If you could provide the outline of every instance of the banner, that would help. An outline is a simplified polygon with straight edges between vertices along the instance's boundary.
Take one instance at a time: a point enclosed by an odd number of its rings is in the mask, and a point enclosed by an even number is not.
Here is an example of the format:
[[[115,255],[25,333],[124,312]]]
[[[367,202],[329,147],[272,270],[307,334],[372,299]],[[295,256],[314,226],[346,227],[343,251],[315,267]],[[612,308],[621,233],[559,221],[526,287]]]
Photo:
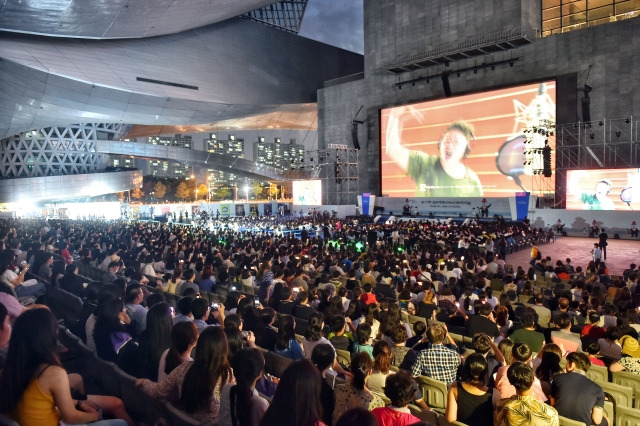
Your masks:
[[[267,203],[263,205],[263,209],[265,217],[266,216],[271,216],[272,212],[272,207],[271,203]]]
[[[258,205],[256,204],[251,204],[250,207],[250,216],[253,217],[257,217],[258,215]]]
[[[528,211],[530,192],[516,192],[515,197],[516,202],[516,206],[517,220],[520,221],[527,217]]]
[[[231,204],[221,204],[220,207],[220,215],[223,217],[229,217],[231,213]]]
[[[244,204],[236,204],[235,207],[235,216],[238,217],[244,217],[245,215],[245,208]]]

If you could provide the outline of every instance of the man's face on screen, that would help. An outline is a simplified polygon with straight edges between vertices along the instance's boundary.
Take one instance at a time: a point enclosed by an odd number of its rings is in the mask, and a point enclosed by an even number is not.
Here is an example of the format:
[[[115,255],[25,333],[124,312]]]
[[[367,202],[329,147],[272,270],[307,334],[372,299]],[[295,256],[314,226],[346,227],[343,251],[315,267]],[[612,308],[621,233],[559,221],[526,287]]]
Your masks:
[[[464,157],[468,145],[468,141],[464,134],[457,130],[453,129],[446,132],[440,143],[440,157],[443,162],[460,162]]]
[[[599,182],[596,186],[595,188],[595,192],[596,198],[601,199],[606,198],[608,193],[610,189],[609,185],[603,182]]]

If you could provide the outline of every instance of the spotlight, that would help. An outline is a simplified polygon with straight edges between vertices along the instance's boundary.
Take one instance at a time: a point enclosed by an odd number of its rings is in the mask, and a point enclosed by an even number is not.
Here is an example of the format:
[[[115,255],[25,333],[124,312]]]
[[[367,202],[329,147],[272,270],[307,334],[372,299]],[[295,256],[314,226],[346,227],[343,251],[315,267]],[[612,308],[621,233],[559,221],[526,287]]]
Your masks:
[[[626,124],[630,124],[630,119],[628,118],[626,118],[625,121]]]
[[[585,83],[583,90],[583,91],[585,94],[586,95],[593,90],[592,87],[586,84]]]
[[[594,139],[595,135],[594,133],[590,133],[589,137],[591,138],[589,139]]]
[[[603,121],[599,121],[598,125],[599,123],[599,126],[603,126],[604,124],[604,122]]]
[[[620,137],[621,135],[621,130],[620,132],[619,130],[615,132],[616,137]]]
[[[577,124],[573,124],[573,128],[576,129],[578,128],[578,125]]]

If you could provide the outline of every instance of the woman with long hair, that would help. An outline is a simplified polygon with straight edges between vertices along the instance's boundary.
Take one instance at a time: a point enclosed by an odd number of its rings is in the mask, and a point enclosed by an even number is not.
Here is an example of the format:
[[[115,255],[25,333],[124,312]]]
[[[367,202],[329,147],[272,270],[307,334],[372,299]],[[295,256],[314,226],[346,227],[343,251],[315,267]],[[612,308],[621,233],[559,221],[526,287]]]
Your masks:
[[[180,364],[187,361],[193,361],[190,355],[197,342],[198,336],[198,330],[194,323],[190,321],[183,321],[174,325],[171,331],[171,344],[169,348],[164,351],[160,359],[158,371],[158,382],[163,380]]]
[[[346,384],[336,386],[334,390],[335,396],[336,404],[333,414],[333,423],[336,423],[338,419],[343,413],[352,408],[359,407],[365,408],[370,411],[378,407],[382,407],[385,405],[381,398],[370,391],[366,385],[368,379],[371,374],[374,363],[370,356],[365,353],[358,353],[351,359],[350,370],[353,375],[351,382]]]
[[[179,288],[182,281],[181,279],[183,272],[182,268],[180,266],[176,266],[170,278],[164,286],[164,292],[171,294],[179,294]]]
[[[5,364],[6,358],[6,353],[5,348],[6,348],[10,338],[12,330],[10,319],[8,312],[4,304],[0,303],[0,372]]]
[[[304,359],[302,348],[295,338],[295,319],[290,315],[285,315],[281,317],[274,352],[278,354],[294,360]]]
[[[162,355],[171,345],[171,341],[172,319],[170,307],[165,301],[152,306],[147,313],[146,326],[145,330],[141,334],[139,340],[139,357],[138,362],[140,365],[138,377],[148,378],[153,381],[158,381],[158,368]]]
[[[232,365],[236,380],[236,385],[229,383],[223,387],[221,395],[219,426],[251,426],[258,425],[269,405],[267,401],[259,395],[255,388],[257,383],[264,371],[265,361],[261,351],[255,348],[241,349],[234,357]]]
[[[323,336],[324,318],[321,313],[314,313],[309,316],[307,328],[302,343],[302,347],[305,358],[310,358],[314,348],[319,344],[330,344],[330,341]],[[336,360],[334,363],[333,367],[336,372],[350,376],[351,374],[343,368]]]
[[[87,400],[72,400],[69,378],[62,366],[57,354],[57,339],[58,325],[55,317],[48,309],[31,309],[20,315],[14,323],[10,341],[6,364],[0,376],[0,412],[12,418],[20,425],[56,426],[62,421],[66,423],[91,423],[105,425],[124,425],[133,423],[124,410],[122,403],[118,398],[87,395]],[[118,407],[119,414],[126,420],[114,420],[100,421],[100,405],[106,403],[112,407]]]
[[[560,364],[563,354],[562,349],[557,345],[552,343],[550,344],[546,344],[538,354],[536,360],[534,360],[534,365],[538,364],[535,370],[535,376],[540,382],[542,390],[548,398],[551,394],[551,384],[554,376],[564,371]]]
[[[370,376],[367,381],[367,388],[373,393],[379,396],[384,396],[384,388],[387,377],[394,373],[390,370],[393,356],[391,344],[384,340],[380,340],[375,343],[373,347],[373,355],[374,357],[372,374]]]
[[[216,424],[218,420],[222,387],[226,384],[235,382],[232,370],[228,362],[228,346],[225,334],[221,327],[207,327],[200,335],[196,346],[195,357],[194,361],[188,361],[181,364],[177,367],[161,382],[155,383],[145,379],[136,379],[136,385],[141,387],[154,398],[178,402],[179,407],[195,419],[205,424]]]
[[[321,376],[319,370],[307,359],[293,362],[287,367],[283,373],[271,403],[263,417],[260,426],[327,426],[322,421],[322,411],[320,395],[321,391]]]
[[[470,426],[493,426],[493,408],[494,402],[499,400],[500,396],[497,390],[484,386],[484,382],[488,367],[487,362],[483,355],[477,353],[473,353],[466,358],[463,368],[462,381],[452,383],[448,392],[445,416],[449,422],[459,421]]]
[[[95,325],[93,333],[93,340],[95,344],[97,355],[105,361],[117,362],[120,351],[131,341],[132,337],[127,331],[126,327],[131,321],[126,312],[125,305],[121,299],[113,299],[107,301],[101,305]]]

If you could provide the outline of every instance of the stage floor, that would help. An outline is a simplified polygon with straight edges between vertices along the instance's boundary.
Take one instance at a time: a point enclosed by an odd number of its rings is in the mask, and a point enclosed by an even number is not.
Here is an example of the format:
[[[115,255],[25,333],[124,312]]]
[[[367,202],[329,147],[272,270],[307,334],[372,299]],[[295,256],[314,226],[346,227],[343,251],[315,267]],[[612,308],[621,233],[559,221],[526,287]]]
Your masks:
[[[553,265],[559,259],[564,262],[566,258],[571,258],[571,264],[575,267],[580,266],[584,269],[592,258],[591,251],[594,243],[598,242],[597,238],[558,236],[555,241],[538,246],[543,256],[551,256]],[[623,270],[628,268],[631,263],[640,264],[640,239],[618,240],[608,238],[607,259],[605,262],[609,270],[610,274],[618,275],[622,275]],[[510,264],[515,267],[519,265],[528,268],[528,264],[530,260],[530,249],[523,248],[518,252],[511,254],[507,254],[506,264]]]

